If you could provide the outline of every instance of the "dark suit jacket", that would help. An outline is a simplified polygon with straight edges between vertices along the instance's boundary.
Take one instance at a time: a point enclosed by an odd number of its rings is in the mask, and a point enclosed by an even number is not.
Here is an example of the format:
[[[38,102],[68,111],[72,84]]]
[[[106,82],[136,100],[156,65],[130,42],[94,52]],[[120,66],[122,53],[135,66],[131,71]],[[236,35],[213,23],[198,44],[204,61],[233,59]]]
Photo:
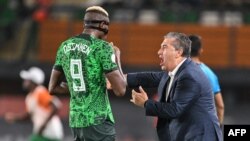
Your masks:
[[[147,116],[158,116],[157,131],[160,141],[222,141],[222,135],[221,130],[219,126],[219,122],[217,117],[214,102],[214,98],[210,84],[208,80],[202,71],[197,64],[196,64],[188,58],[180,67],[175,76],[171,86],[169,96],[166,103],[165,97],[166,93],[167,81],[170,78],[166,72],[150,72],[130,73],[127,75],[128,87],[136,87],[141,86],[146,88],[153,87],[158,87],[158,92],[161,96],[160,101],[158,102],[151,100],[146,101],[145,106]]]

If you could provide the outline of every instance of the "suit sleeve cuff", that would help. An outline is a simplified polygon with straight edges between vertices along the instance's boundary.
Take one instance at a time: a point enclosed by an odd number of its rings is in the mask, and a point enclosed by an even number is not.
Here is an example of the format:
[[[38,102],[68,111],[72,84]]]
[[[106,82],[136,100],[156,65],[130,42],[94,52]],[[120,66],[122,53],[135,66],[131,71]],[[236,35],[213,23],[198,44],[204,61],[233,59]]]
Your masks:
[[[138,83],[136,77],[137,75],[134,73],[128,73],[127,76],[127,84],[129,88],[131,88],[138,87]]]
[[[155,106],[155,101],[150,99],[148,99],[144,104],[145,111],[146,113],[145,112],[146,116],[158,116],[156,115]]]

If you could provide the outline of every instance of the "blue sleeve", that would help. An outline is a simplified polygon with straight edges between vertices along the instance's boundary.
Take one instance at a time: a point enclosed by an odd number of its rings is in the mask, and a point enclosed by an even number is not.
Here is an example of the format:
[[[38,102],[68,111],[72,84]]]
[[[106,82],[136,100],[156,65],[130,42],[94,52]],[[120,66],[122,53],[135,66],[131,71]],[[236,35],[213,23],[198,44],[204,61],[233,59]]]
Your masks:
[[[213,93],[216,94],[221,91],[219,84],[218,79],[216,75],[214,75],[212,76],[211,74],[211,80],[210,80],[212,84]]]
[[[213,93],[216,94],[221,91],[219,83],[218,78],[214,72],[207,66],[205,64],[201,64],[200,66],[201,68],[208,78],[212,87]]]

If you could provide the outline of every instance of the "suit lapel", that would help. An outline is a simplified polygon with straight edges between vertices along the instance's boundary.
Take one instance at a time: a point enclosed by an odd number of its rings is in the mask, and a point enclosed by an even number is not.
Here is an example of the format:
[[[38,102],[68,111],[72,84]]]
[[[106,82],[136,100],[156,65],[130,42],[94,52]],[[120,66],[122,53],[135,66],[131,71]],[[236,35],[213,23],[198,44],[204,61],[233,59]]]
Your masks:
[[[173,88],[176,87],[176,82],[178,78],[180,73],[187,65],[188,64],[191,62],[191,59],[189,58],[188,57],[180,67],[175,75],[174,79],[171,86],[169,93],[168,102],[170,99],[171,98],[172,99],[174,95],[174,93]]]
[[[174,93],[173,88],[175,87],[177,78],[179,77],[175,76],[170,89],[168,98],[167,102],[168,101],[173,98]]]
[[[166,97],[165,99],[166,93],[166,87],[167,81],[171,78],[166,74],[168,73],[164,74],[164,75],[161,81],[160,82],[158,90],[158,93],[161,94],[160,100],[161,102],[165,102]]]

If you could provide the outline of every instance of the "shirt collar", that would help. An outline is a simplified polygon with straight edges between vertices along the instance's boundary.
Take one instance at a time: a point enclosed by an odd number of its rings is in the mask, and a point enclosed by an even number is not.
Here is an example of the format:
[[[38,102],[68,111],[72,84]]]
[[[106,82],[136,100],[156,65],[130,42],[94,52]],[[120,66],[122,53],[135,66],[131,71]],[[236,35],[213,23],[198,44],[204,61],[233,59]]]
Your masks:
[[[173,71],[169,72],[168,73],[168,74],[170,77],[175,76],[175,75],[180,67],[184,62],[187,58],[184,59],[177,65]]]

